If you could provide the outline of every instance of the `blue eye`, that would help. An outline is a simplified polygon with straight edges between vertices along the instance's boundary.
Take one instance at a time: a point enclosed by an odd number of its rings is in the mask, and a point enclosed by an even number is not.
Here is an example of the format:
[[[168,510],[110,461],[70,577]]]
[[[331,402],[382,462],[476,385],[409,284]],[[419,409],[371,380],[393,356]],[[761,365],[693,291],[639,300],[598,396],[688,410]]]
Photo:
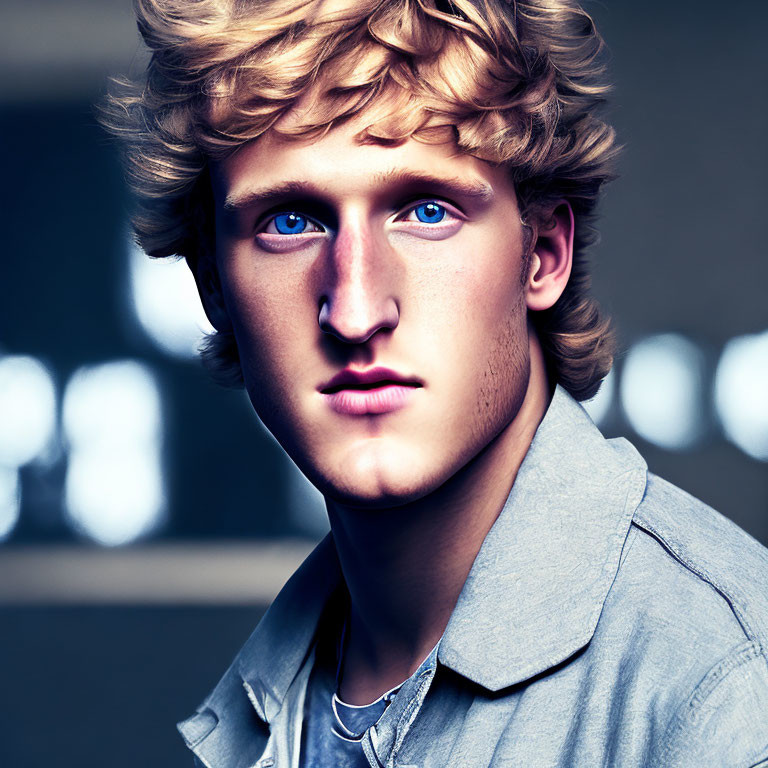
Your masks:
[[[287,235],[294,234],[302,234],[307,228],[308,221],[306,217],[300,214],[293,212],[276,215],[273,220],[275,228],[279,234],[283,234]]]
[[[424,223],[437,223],[443,220],[447,210],[442,206],[433,202],[428,202],[417,205],[413,210],[418,220]]]

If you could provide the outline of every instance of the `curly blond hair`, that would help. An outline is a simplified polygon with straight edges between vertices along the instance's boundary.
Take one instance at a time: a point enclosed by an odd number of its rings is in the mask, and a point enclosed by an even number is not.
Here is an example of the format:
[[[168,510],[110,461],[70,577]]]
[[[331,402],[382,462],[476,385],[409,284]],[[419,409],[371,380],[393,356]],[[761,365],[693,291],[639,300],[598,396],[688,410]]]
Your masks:
[[[589,15],[573,0],[204,0],[135,0],[139,28],[152,57],[141,83],[119,82],[102,107],[102,121],[123,143],[127,175],[138,201],[132,221],[138,243],[151,257],[183,256],[192,266],[212,254],[213,214],[208,164],[271,129],[293,137],[319,137],[344,120],[364,112],[372,118],[359,141],[397,144],[411,138],[432,143],[451,137],[461,151],[509,169],[525,220],[539,224],[558,200],[569,200],[576,220],[573,271],[564,293],[550,310],[531,313],[553,377],[580,401],[594,395],[612,363],[614,342],[609,322],[589,294],[589,273],[585,250],[595,240],[594,217],[600,187],[609,179],[616,150],[614,131],[597,114],[607,91],[601,59],[602,42]],[[217,333],[208,339],[202,353],[210,369],[222,384],[243,384],[238,352],[232,333]],[[313,105],[308,121],[280,121],[308,93]]]

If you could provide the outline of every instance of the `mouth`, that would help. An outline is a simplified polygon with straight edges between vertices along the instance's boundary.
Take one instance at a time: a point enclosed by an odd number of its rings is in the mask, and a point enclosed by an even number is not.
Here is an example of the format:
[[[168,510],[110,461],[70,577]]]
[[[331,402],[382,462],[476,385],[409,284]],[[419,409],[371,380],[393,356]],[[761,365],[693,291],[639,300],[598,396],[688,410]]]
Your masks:
[[[388,413],[401,409],[408,404],[416,390],[423,388],[424,383],[417,378],[404,376],[393,370],[384,368],[374,368],[364,371],[346,369],[334,376],[330,381],[318,388],[332,410],[338,413],[348,415],[376,415]]]

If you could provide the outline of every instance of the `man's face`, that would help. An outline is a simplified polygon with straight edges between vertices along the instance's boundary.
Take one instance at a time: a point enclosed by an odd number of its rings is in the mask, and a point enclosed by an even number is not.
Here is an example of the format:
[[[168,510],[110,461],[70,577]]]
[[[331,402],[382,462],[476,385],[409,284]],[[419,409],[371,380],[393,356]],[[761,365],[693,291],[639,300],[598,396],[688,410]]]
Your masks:
[[[226,311],[235,334],[248,393],[259,416],[300,468],[325,495],[349,504],[374,507],[414,501],[440,486],[478,454],[517,415],[528,385],[529,355],[523,268],[523,231],[513,186],[503,170],[457,152],[453,145],[424,144],[411,139],[401,146],[361,145],[353,138],[361,126],[349,123],[312,142],[287,140],[269,133],[215,166],[213,175],[216,212],[216,259]]]

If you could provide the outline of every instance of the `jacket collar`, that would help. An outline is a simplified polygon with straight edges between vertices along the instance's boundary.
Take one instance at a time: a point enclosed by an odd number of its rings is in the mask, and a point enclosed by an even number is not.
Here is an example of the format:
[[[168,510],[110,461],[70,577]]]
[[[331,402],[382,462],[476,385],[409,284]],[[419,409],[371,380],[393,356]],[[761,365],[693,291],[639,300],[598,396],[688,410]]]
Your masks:
[[[313,637],[326,605],[335,589],[342,583],[342,575],[330,533],[318,545],[289,580],[273,602],[220,681],[191,717],[176,725],[185,742],[205,766],[212,768],[242,768],[259,763],[269,732],[267,728],[281,709],[291,684],[298,674],[311,649]]]
[[[280,709],[289,687],[309,653],[318,624],[331,595],[344,582],[332,537],[330,532],[317,546],[286,584],[270,607],[236,659],[236,668],[255,709],[263,720],[269,724]]]
[[[621,552],[635,510],[644,495],[647,464],[625,439],[606,440],[580,405],[559,385],[523,462],[505,506],[486,537],[463,588],[440,645],[439,660],[448,667],[492,691],[521,682],[569,658],[592,638],[605,600],[618,569]]]
[[[508,500],[480,549],[442,639],[438,657],[441,663],[492,692],[521,682],[567,659],[590,640],[615,575],[633,514],[645,491],[646,463],[625,439],[605,440],[581,406],[559,385],[518,473]],[[290,686],[308,655],[321,615],[333,592],[342,584],[342,576],[333,541],[329,533],[286,584],[199,713],[178,726],[190,748],[208,738],[216,742],[232,729],[222,721],[243,707],[245,693],[262,721],[270,723],[281,707]]]

